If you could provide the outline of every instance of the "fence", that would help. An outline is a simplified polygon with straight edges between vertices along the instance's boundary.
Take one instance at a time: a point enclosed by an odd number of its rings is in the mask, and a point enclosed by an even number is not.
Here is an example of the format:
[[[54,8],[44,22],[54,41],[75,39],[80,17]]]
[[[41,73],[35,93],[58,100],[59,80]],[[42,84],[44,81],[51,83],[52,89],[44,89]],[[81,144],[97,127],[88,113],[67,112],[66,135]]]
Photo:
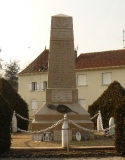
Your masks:
[[[28,119],[27,119],[21,116],[14,111],[12,121],[12,132],[16,132],[19,131],[32,134],[45,132],[46,131],[50,130],[58,125],[64,121],[65,123],[65,117],[64,115],[64,119],[62,119],[57,122],[53,125],[45,129],[37,131],[28,131],[21,129],[17,127],[17,121],[16,116],[17,116],[24,120],[29,121],[33,121]],[[79,128],[88,132],[102,132],[103,130],[104,134],[107,130],[108,131],[112,130],[115,126],[116,125],[113,125],[113,122],[112,125],[109,125],[109,128],[104,129],[103,127],[102,116],[101,118],[101,113],[100,111],[96,114],[91,118],[90,118],[91,120],[97,117],[97,130],[93,130],[85,128],[77,124],[71,120],[67,118],[67,123],[71,123],[75,126]]]

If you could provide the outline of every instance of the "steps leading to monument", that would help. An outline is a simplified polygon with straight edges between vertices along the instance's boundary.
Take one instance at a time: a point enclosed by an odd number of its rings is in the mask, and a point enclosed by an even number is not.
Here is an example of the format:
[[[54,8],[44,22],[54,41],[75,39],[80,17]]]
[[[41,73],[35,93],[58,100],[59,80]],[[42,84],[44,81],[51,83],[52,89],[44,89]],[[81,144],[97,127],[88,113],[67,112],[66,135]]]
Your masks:
[[[33,122],[32,123],[32,131],[35,131],[45,129],[49,127],[50,127],[58,121],[35,121]],[[72,121],[76,123],[82,127],[89,129],[92,129],[93,127],[93,122],[92,122],[88,120],[89,121],[85,120],[75,120],[77,121]],[[74,124],[69,123],[68,126],[69,124],[69,129],[72,130],[77,130],[77,132],[80,130],[83,132],[81,133],[87,132],[84,130],[82,130],[78,128],[73,125]],[[55,127],[50,130],[50,132],[52,132],[53,134],[53,130],[62,130],[62,126],[63,122],[61,123]]]
[[[65,116],[63,114],[59,115],[58,114],[54,114],[54,115],[49,114],[47,115],[41,115],[43,116],[39,115],[35,115],[35,121],[48,121],[48,119],[53,121],[53,120],[57,121],[63,118]],[[72,114],[67,114],[68,118],[71,120],[76,120],[74,121],[79,120],[84,120],[82,119],[86,120],[90,120],[90,115],[86,115],[82,114],[78,115]]]

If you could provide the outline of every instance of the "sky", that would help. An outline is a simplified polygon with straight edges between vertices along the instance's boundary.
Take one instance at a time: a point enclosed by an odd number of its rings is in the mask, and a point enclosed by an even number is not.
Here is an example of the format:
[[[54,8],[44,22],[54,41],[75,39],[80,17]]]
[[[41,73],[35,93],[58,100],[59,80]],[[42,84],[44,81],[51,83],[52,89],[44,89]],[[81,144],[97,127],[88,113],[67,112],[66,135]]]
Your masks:
[[[1,50],[0,55],[0,59],[3,59],[2,63],[8,62],[11,60],[18,60],[22,70],[39,55],[45,48],[49,49],[50,39],[50,34],[51,16],[56,15],[62,13],[73,17],[74,42],[75,48],[78,46],[78,54],[85,53],[103,51],[112,50],[123,49],[123,36],[123,30],[125,30],[125,0],[0,0],[0,48]]]

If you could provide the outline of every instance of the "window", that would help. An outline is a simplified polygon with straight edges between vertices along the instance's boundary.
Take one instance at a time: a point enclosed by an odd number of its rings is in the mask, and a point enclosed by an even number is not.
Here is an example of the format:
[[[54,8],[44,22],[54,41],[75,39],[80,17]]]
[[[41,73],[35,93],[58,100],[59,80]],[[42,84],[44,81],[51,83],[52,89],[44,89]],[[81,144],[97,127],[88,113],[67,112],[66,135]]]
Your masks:
[[[105,85],[112,83],[111,82],[111,73],[110,72],[108,73],[102,73],[102,84]]]
[[[86,79],[87,75],[85,74],[78,74],[77,77],[77,84],[78,86],[85,85],[86,85]]]
[[[37,82],[31,82],[29,85],[29,90],[32,91],[39,91],[39,83]]]
[[[44,91],[46,90],[47,86],[47,82],[45,81],[43,82],[42,82],[41,86],[41,90]]]
[[[31,109],[33,110],[37,110],[37,100],[32,100],[31,103]]]
[[[79,99],[78,102],[86,111],[86,100],[84,99]]]

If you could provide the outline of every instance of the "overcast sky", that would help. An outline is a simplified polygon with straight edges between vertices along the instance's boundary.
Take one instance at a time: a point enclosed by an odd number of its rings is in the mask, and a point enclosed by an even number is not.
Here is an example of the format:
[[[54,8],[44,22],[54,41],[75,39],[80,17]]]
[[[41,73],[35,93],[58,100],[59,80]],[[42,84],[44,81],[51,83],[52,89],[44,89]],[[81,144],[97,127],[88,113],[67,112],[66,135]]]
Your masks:
[[[25,67],[27,63],[31,62],[43,51],[45,47],[49,50],[50,30],[51,16],[62,13],[73,17],[74,35],[74,40],[75,48],[78,44],[78,54],[83,53],[102,51],[110,50],[123,49],[123,30],[125,30],[125,0],[0,0],[0,49],[1,47],[0,57],[6,62],[16,59],[20,61],[21,68]]]

